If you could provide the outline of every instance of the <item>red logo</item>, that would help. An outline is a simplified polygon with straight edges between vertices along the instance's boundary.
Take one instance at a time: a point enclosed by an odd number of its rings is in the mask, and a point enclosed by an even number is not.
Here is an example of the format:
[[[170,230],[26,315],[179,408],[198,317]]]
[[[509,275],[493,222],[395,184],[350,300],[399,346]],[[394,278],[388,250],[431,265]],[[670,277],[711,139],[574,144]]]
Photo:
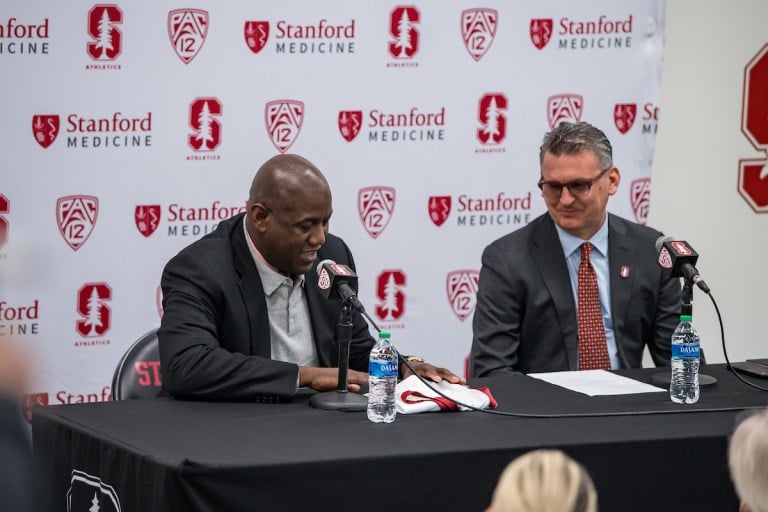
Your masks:
[[[450,214],[452,201],[451,196],[430,196],[428,204],[428,210],[430,219],[438,228],[446,221]]]
[[[388,224],[390,220],[395,203],[395,189],[391,187],[381,186],[373,186],[360,189],[358,195],[358,209],[361,220],[365,229],[374,239],[378,237]]]
[[[24,415],[27,421],[31,424],[32,418],[32,409],[39,406],[47,406],[49,403],[49,397],[48,393],[35,393],[33,394],[28,394],[24,395],[23,405],[23,409]]]
[[[246,21],[244,25],[244,35],[246,43],[249,49],[255,54],[259,53],[264,48],[269,36],[269,28],[270,26],[268,21]]]
[[[530,23],[530,28],[529,28],[531,40],[535,47],[540,50],[544,48],[550,40],[553,30],[553,20],[551,19],[532,19]]]
[[[630,199],[633,212],[638,223],[642,224],[646,224],[648,215],[650,200],[650,178],[640,178],[631,182],[630,193]]]
[[[97,4],[88,11],[88,33],[93,41],[87,43],[87,53],[95,60],[115,60],[120,54],[122,50],[122,34],[116,25],[123,23],[123,13],[117,5],[113,4]]]
[[[473,313],[476,305],[476,295],[478,287],[479,276],[479,272],[474,270],[459,270],[448,273],[446,280],[446,288],[448,299],[452,309],[462,322]]]
[[[551,130],[564,121],[574,123],[580,121],[583,109],[583,96],[575,94],[561,94],[548,97],[547,108],[548,119]]]
[[[339,275],[351,275],[351,270],[347,267],[343,265],[334,264],[330,266],[334,272]]]
[[[385,270],[378,276],[377,283],[377,297],[381,302],[377,304],[375,310],[378,317],[383,321],[391,321],[396,320],[402,317],[405,311],[405,298],[404,287],[406,284],[406,275],[400,270]]]
[[[55,140],[58,134],[60,125],[60,119],[58,115],[34,115],[32,119],[32,129],[35,140],[44,148],[48,148]]]
[[[628,266],[625,265],[620,268],[620,275],[622,278],[626,278],[629,276],[630,270]]]
[[[321,270],[319,275],[318,286],[321,290],[327,290],[331,287],[331,282],[330,277],[325,266]]]
[[[621,134],[625,134],[630,130],[634,123],[636,118],[637,108],[637,104],[616,104],[614,108],[614,120],[616,128]]]
[[[273,143],[282,154],[293,144],[298,135],[302,125],[304,116],[304,103],[296,100],[275,100],[267,103],[265,107],[265,118],[267,130]]]
[[[10,202],[5,195],[0,193],[0,248],[4,246],[8,239],[9,226],[7,221],[3,215],[10,213]]]
[[[188,144],[196,151],[205,152],[214,150],[221,144],[221,123],[219,117],[223,111],[221,102],[216,97],[204,97],[197,98],[190,104],[189,115],[189,125],[195,132],[188,135]]]
[[[162,318],[164,312],[163,305],[163,297],[162,288],[159,284],[156,289],[156,305],[159,317]]]
[[[207,11],[189,8],[187,9],[179,9],[170,11],[168,15],[168,32],[171,43],[178,57],[186,64],[193,60],[201,49],[206,38],[209,22],[209,15]]]
[[[161,210],[161,205],[137,205],[135,208],[135,215],[134,215],[136,227],[143,236],[148,237],[153,234],[159,225]]]
[[[465,10],[461,14],[461,28],[463,41],[467,50],[475,61],[479,61],[488,51],[494,39],[498,22],[498,11],[488,8],[474,8]]]
[[[79,249],[87,240],[91,234],[96,223],[98,212],[98,198],[94,196],[78,195],[66,196],[58,199],[56,207],[56,217],[59,230],[67,244],[75,251]]]
[[[355,139],[359,133],[362,125],[362,111],[339,111],[338,124],[339,130],[343,138],[349,142]]]
[[[658,263],[661,268],[668,269],[672,268],[672,262],[671,257],[666,247],[662,246],[659,252]]]
[[[768,97],[765,93],[768,88],[768,43],[745,65],[742,116],[742,132],[756,149],[762,151],[768,151],[768,104]],[[768,213],[768,159],[740,159],[739,165],[738,190],[740,194],[756,213]]]
[[[84,337],[95,337],[103,335],[110,327],[111,323],[111,311],[106,302],[112,299],[112,290],[105,282],[98,283],[87,283],[82,286],[78,292],[77,299],[77,310],[83,319],[77,320],[76,325],[77,332]]]
[[[679,241],[674,241],[669,245],[675,250],[678,255],[686,256],[692,254],[692,250],[683,242]]]
[[[392,39],[389,44],[389,52],[394,58],[401,59],[410,59],[418,52],[419,46],[419,36],[418,25],[420,21],[420,12],[416,7],[412,6],[398,6],[390,13],[390,32]]]
[[[507,120],[504,113],[507,108],[507,100],[506,96],[500,93],[490,93],[485,95],[480,99],[478,109],[478,119],[480,126],[477,131],[477,138],[483,144],[494,145],[498,144],[505,138],[506,132]]]

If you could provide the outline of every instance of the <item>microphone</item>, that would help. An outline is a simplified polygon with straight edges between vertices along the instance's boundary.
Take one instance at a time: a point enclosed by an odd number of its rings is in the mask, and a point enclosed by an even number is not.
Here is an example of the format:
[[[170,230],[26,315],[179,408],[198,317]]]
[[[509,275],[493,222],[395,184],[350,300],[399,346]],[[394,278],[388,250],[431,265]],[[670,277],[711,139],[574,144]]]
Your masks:
[[[710,293],[710,289],[700,276],[699,272],[695,267],[699,254],[685,241],[675,240],[670,236],[662,236],[656,240],[655,245],[658,255],[658,262],[659,266],[669,272],[670,277],[682,277],[697,285],[700,289],[706,293]]]
[[[345,265],[337,263],[330,259],[324,259],[318,263],[317,267],[318,279],[318,287],[326,298],[331,299],[340,299],[347,302],[360,311],[364,313],[364,308],[362,304],[359,300],[356,293],[358,277],[354,271],[349,267]]]

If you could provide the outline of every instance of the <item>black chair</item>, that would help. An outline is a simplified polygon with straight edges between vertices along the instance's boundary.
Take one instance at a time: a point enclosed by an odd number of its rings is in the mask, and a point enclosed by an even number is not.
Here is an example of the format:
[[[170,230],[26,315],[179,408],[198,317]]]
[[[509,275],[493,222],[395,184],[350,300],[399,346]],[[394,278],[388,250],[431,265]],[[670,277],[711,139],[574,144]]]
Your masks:
[[[160,371],[159,348],[157,329],[153,329],[134,342],[122,357],[117,366],[112,379],[112,400],[123,400],[137,398],[154,398],[162,392]]]

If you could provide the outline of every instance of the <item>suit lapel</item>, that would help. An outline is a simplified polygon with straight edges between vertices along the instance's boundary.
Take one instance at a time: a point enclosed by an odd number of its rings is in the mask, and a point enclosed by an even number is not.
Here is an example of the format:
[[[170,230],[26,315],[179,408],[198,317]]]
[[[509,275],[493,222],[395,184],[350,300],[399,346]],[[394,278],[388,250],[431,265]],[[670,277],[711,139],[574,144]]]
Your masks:
[[[609,215],[608,219],[609,235],[609,263],[611,298],[611,314],[613,322],[614,338],[618,348],[621,344],[621,338],[630,301],[632,287],[634,280],[634,275],[637,271],[636,264],[635,243],[627,233],[627,227],[623,220],[613,215]]]
[[[549,214],[544,214],[541,221],[532,234],[533,254],[541,276],[552,298],[563,337],[569,367],[572,371],[577,369],[578,351],[578,335],[574,299],[565,257],[554,224]]]

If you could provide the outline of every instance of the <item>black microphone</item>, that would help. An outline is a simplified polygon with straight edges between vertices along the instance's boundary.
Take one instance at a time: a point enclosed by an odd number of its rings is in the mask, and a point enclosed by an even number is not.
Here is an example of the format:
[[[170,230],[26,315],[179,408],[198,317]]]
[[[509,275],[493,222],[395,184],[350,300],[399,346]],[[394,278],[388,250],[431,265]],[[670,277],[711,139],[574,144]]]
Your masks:
[[[340,299],[351,304],[351,305],[363,313],[364,308],[357,296],[357,287],[358,277],[354,271],[349,267],[345,265],[337,263],[330,259],[326,259],[319,262],[317,266],[318,280],[318,287],[326,298],[331,299]]]
[[[685,241],[675,240],[670,236],[662,236],[656,240],[655,245],[658,255],[658,262],[659,266],[669,272],[669,277],[681,277],[694,283],[705,293],[710,293],[710,289],[700,276],[699,272],[695,267],[699,254]]]

